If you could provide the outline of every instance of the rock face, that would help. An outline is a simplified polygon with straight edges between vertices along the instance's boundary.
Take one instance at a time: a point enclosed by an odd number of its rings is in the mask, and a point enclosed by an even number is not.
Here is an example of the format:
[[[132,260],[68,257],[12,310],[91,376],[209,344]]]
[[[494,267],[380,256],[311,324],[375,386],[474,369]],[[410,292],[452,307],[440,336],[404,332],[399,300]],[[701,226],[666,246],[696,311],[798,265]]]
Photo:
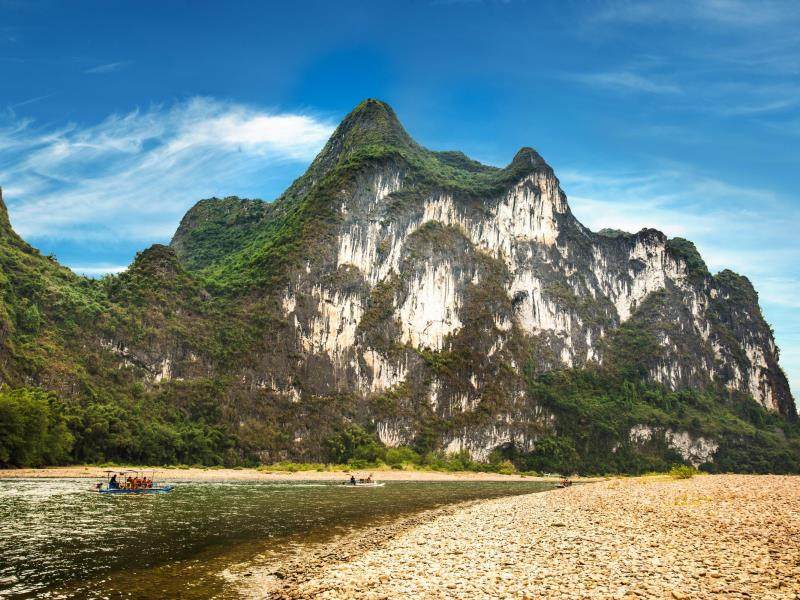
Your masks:
[[[534,370],[602,364],[609,359],[609,336],[626,324],[651,334],[658,343],[639,358],[649,378],[673,389],[715,387],[747,393],[767,409],[793,418],[795,409],[772,336],[758,308],[757,295],[747,279],[726,271],[711,277],[692,244],[648,228],[635,234],[590,231],[574,218],[554,171],[530,148],[521,149],[506,169],[487,168],[457,153],[434,153],[419,147],[406,135],[389,106],[369,99],[347,117],[307,172],[263,217],[265,224],[278,212],[295,209],[301,196],[321,195],[314,186],[329,173],[379,146],[377,157],[340,180],[336,189],[326,191],[326,231],[281,282],[278,310],[284,322],[285,351],[298,357],[295,365],[276,365],[265,355],[245,377],[267,382],[276,393],[324,395],[355,390],[365,399],[389,393],[392,405],[383,416],[376,414],[377,433],[388,446],[411,442],[419,432],[410,416],[428,412],[466,425],[443,433],[443,445],[450,450],[467,449],[480,458],[496,447],[511,442],[529,449],[535,441],[519,423],[548,420],[526,396],[519,374],[531,364],[531,348],[535,348]],[[186,265],[196,264],[194,233],[208,221],[252,211],[247,200],[238,205],[229,200],[204,202],[188,213],[171,244]],[[204,221],[197,214],[216,202],[218,210]],[[471,417],[492,402],[491,419]],[[255,253],[253,245],[239,251]]]
[[[797,414],[770,329],[759,310],[757,295],[747,279],[726,270],[712,277],[692,243],[648,229],[632,234],[616,231],[591,232],[574,218],[554,172],[534,149],[523,147],[505,169],[484,166],[457,152],[432,152],[413,142],[386,104],[368,99],[347,116],[306,172],[274,203],[234,198],[202,200],[185,215],[169,247],[155,247],[142,254],[128,272],[110,282],[109,298],[126,318],[106,318],[87,343],[149,388],[210,378],[221,383],[230,419],[248,431],[256,451],[264,437],[284,450],[262,454],[264,458],[322,456],[324,431],[333,421],[364,423],[388,446],[415,444],[452,452],[466,450],[480,460],[499,447],[531,451],[542,436],[556,431],[553,413],[530,393],[529,378],[554,370],[636,366],[638,376],[674,389],[711,389],[720,397],[749,395],[760,405],[792,422]],[[715,442],[672,426],[654,435],[688,460],[712,458]],[[268,421],[270,434],[257,433]]]

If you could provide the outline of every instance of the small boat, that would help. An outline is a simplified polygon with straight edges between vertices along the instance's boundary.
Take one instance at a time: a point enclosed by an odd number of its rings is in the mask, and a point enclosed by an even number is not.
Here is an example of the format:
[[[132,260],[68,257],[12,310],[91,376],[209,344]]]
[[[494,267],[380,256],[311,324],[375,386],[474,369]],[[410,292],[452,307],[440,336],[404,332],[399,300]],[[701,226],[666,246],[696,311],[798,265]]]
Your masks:
[[[381,487],[385,485],[385,483],[380,483],[373,481],[371,473],[368,477],[356,479],[355,475],[351,475],[350,479],[342,484],[351,487]]]
[[[342,485],[349,487],[382,487],[386,484],[383,482],[358,482],[354,483],[346,482]]]
[[[140,471],[105,471],[105,483],[101,482],[95,486],[95,490],[101,494],[120,495],[141,495],[162,494],[170,492],[174,489],[174,485],[156,484],[153,480],[152,473],[149,479],[146,475],[139,477]],[[119,475],[120,480],[116,479]]]

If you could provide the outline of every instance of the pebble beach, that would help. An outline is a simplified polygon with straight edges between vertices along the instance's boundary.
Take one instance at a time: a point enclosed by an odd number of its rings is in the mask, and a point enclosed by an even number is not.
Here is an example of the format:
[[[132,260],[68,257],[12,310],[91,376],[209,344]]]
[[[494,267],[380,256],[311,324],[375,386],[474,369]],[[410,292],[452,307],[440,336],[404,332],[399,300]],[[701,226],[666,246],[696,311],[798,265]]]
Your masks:
[[[252,567],[230,573],[242,595],[252,598],[388,599],[393,598],[673,598],[739,598],[800,599],[800,476],[705,475],[683,480],[658,477],[616,479],[534,494],[475,502],[419,514],[390,526],[358,532],[348,539],[338,540],[276,570]]]

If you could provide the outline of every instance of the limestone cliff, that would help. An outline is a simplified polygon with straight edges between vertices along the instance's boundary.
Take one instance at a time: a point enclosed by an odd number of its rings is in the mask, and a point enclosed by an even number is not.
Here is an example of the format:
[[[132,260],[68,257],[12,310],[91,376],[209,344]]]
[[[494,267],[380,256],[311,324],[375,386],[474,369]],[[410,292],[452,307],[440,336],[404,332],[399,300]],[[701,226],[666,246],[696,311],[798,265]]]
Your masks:
[[[257,212],[264,228],[286,226],[284,214],[300,220],[305,247],[288,247],[278,286],[253,285],[273,298],[282,322],[278,354],[268,341],[242,372],[243,380],[291,399],[352,392],[367,400],[389,394],[393,405],[384,415],[374,414],[378,435],[388,445],[413,442],[429,412],[451,424],[441,435],[444,447],[484,456],[496,446],[511,443],[530,449],[549,418],[524,391],[523,370],[541,371],[601,365],[612,359],[621,326],[649,334],[656,343],[636,357],[649,378],[672,389],[711,388],[749,394],[764,407],[792,419],[797,415],[772,335],[758,308],[757,296],[747,279],[725,271],[712,277],[691,243],[647,228],[635,234],[590,231],[573,216],[555,173],[533,149],[523,147],[504,170],[481,165],[458,153],[432,153],[412,141],[387,105],[368,99],[346,118],[306,173],[270,209]],[[205,201],[187,214],[172,243],[184,263],[195,265],[198,229],[212,243],[214,230],[224,246],[237,224],[208,228],[207,224],[252,210],[247,201]],[[257,235],[197,273],[201,276],[261,268],[271,273],[275,262],[258,263],[265,241]],[[315,232],[302,219],[307,206],[315,206]],[[199,211],[214,212],[199,220]]]

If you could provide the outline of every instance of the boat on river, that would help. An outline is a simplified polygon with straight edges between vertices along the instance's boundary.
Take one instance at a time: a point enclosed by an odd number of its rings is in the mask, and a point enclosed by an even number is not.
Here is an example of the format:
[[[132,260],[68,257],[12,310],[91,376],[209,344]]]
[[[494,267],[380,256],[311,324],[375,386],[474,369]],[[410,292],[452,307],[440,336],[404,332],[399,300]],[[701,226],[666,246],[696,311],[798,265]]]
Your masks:
[[[105,471],[105,482],[100,482],[95,486],[95,490],[101,494],[118,495],[147,495],[168,493],[174,489],[173,485],[155,483],[153,479],[153,471],[148,479],[146,473],[138,471]]]
[[[374,482],[366,483],[356,482],[355,484],[348,482],[342,484],[348,487],[382,487],[386,484],[383,482]]]
[[[356,479],[355,475],[351,475],[350,479],[342,485],[352,487],[382,487],[386,484],[382,482],[377,482],[373,481],[371,473],[368,477]]]

